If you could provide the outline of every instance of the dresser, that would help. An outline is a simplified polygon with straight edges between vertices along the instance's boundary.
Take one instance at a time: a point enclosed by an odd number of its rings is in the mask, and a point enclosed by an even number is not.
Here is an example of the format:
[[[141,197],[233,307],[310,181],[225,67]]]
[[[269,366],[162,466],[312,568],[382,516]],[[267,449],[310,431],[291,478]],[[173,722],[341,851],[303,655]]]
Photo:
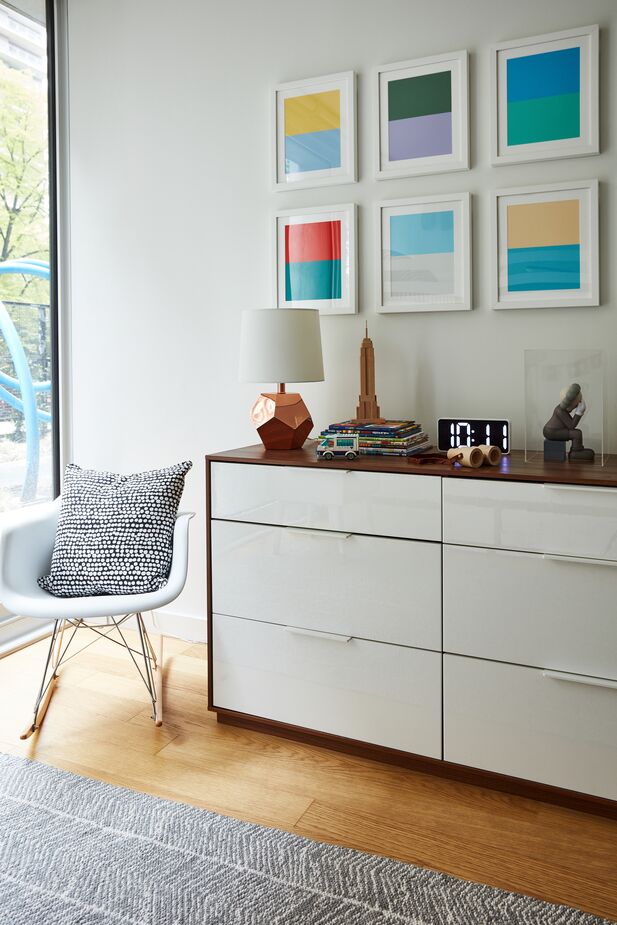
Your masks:
[[[281,452],[254,446],[209,456],[206,460],[207,486],[209,664],[209,703],[221,722],[257,728],[450,777],[617,817],[617,461],[605,465],[525,463],[516,452],[495,469],[470,470],[436,465],[416,466],[401,458],[361,457],[354,462],[317,460],[312,443],[297,451]]]

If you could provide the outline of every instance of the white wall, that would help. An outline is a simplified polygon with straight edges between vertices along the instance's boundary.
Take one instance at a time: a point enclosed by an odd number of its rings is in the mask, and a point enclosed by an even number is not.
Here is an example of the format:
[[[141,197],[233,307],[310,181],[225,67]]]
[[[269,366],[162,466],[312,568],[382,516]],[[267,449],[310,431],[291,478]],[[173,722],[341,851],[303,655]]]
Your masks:
[[[322,324],[327,381],[302,388],[318,427],[353,413],[358,392],[357,357],[365,318],[376,347],[378,394],[383,414],[419,417],[433,432],[438,414],[510,416],[514,424],[514,445],[523,443],[523,349],[531,347],[605,347],[608,361],[608,395],[615,396],[617,385],[616,239],[615,134],[617,9],[615,0],[316,0],[114,0],[67,0],[69,29],[72,310],[73,459],[83,465],[127,471],[161,466],[189,457],[195,464],[186,492],[186,506],[199,512],[192,531],[192,569],[186,592],[175,608],[188,614],[204,614],[203,459],[205,452],[256,442],[246,414],[258,387],[237,383],[238,324],[241,309],[271,306],[271,214],[274,209],[353,200],[360,204],[360,316],[324,317]],[[602,156],[496,168],[489,167],[489,45],[495,41],[595,23],[601,24]],[[490,189],[589,177],[601,179],[601,308],[583,309],[490,311]],[[372,69],[374,65],[463,48],[471,52],[471,172],[377,183],[373,178]],[[381,198],[467,190],[474,194],[474,312],[376,316],[373,203]],[[359,74],[359,184],[275,194],[269,189],[269,88],[277,82],[351,69]],[[608,419],[617,446],[617,402],[611,397]]]

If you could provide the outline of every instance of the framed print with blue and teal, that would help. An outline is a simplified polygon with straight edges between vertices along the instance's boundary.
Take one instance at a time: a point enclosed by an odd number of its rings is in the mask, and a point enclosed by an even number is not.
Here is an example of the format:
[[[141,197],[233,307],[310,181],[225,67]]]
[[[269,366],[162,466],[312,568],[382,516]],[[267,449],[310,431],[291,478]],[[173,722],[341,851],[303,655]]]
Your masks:
[[[598,56],[599,30],[597,25],[501,43],[493,48],[492,73],[493,108],[495,115],[492,157],[494,164],[514,163],[595,154],[599,153],[599,113]]]
[[[493,296],[494,308],[542,308],[599,305],[598,216],[598,180],[591,180],[501,191],[495,194],[493,239],[495,243]]]
[[[385,313],[471,310],[471,256],[470,193],[458,193],[447,195],[385,201],[377,206],[377,215],[379,248],[378,287],[378,311]]]
[[[354,72],[350,71],[327,76],[282,84],[275,88],[273,96],[274,150],[274,189],[279,190],[313,187],[356,182],[356,88]]]
[[[377,68],[376,79],[378,124],[376,134],[376,175],[378,179],[385,179],[467,169],[469,165],[468,124],[468,75],[467,50],[383,66]]]
[[[334,206],[315,207],[278,212],[275,218],[275,232],[276,264],[275,284],[276,306],[282,308],[317,308],[321,314],[348,314],[357,312],[356,285],[356,207],[354,203]]]

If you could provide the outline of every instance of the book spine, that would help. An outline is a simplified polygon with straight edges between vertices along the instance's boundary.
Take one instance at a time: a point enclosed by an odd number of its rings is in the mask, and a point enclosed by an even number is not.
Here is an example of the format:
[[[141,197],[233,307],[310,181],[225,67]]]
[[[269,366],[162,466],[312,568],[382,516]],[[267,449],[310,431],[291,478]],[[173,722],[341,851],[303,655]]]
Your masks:
[[[354,434],[370,436],[377,436],[392,437],[404,435],[418,431],[422,428],[414,422],[409,422],[408,424],[396,429],[381,428],[377,426],[374,428],[365,428],[361,426],[354,428],[347,425],[331,425],[326,429],[328,433],[337,434]]]
[[[360,435],[358,441],[360,447],[369,447],[381,448],[379,447],[405,449],[413,446],[425,441],[427,438],[427,434],[421,431],[408,438],[401,439],[387,438],[383,437],[379,438],[367,437]],[[335,436],[342,436],[339,434],[335,435],[324,431],[320,435],[320,439],[324,439]]]
[[[361,437],[359,441],[359,446],[391,447],[404,449],[424,441],[427,439],[427,435],[422,432],[408,439],[402,440],[389,440],[384,438],[378,439],[370,439]]]
[[[430,447],[429,441],[413,448],[406,450],[394,449],[372,448],[360,447],[359,451],[361,455],[373,455],[396,456],[410,456],[422,452]]]
[[[386,439],[399,440],[403,440],[422,433],[421,426],[417,425],[410,429],[395,432],[373,431],[367,431],[348,429],[347,430],[328,428],[322,431],[322,436],[357,436],[361,439],[370,439],[381,440]]]

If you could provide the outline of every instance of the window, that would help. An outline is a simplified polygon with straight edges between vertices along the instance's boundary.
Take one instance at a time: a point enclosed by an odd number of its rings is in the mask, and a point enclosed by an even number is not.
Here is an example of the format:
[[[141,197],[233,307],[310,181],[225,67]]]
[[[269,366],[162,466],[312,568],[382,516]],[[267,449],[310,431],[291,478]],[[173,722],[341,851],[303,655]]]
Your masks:
[[[6,511],[55,497],[59,484],[59,454],[57,396],[57,310],[55,256],[55,165],[54,90],[53,79],[48,83],[47,51],[49,34],[53,39],[53,19],[46,15],[45,0],[0,0],[0,519]],[[47,627],[37,621],[6,613],[0,600],[0,654],[41,635]],[[54,4],[49,0],[46,8],[51,11]]]
[[[15,507],[55,497],[58,484],[56,390],[56,329],[51,202],[55,202],[48,114],[50,108],[47,63],[47,26],[17,10],[17,2],[5,3],[0,0],[0,514]]]

